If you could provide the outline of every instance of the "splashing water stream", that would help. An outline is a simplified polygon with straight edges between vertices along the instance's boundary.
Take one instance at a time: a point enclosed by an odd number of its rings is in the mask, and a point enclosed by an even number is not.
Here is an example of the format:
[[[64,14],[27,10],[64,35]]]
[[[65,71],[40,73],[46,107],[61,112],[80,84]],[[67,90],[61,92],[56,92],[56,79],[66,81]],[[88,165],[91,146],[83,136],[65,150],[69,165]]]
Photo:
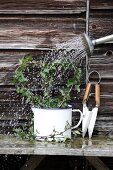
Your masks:
[[[86,57],[87,55],[87,53],[84,47],[83,41],[82,38],[83,38],[82,35],[76,35],[76,36],[71,39],[70,39],[67,41],[62,43],[56,44],[56,48],[57,50],[62,49],[66,51],[67,53],[70,52],[71,54],[72,60],[74,58],[75,59],[79,59],[79,60]]]

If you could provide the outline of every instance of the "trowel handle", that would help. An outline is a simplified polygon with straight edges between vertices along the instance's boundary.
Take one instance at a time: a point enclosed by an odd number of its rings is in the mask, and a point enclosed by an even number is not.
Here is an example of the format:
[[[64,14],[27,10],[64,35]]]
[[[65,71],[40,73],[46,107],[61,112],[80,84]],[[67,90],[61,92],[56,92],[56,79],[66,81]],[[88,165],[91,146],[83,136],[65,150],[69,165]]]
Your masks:
[[[88,83],[86,86],[85,93],[83,98],[83,102],[86,102],[88,99],[91,87],[91,83]]]
[[[96,105],[99,106],[100,104],[100,85],[99,84],[95,84],[95,97]]]

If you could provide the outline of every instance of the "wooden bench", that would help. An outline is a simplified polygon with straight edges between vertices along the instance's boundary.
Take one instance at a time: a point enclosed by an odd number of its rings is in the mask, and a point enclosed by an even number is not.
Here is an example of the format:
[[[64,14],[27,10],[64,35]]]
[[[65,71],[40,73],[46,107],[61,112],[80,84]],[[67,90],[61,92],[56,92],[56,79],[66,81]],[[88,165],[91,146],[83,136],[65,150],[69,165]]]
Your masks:
[[[107,138],[105,138],[93,137],[92,140],[88,140],[87,138],[83,139],[84,138],[77,138],[69,142],[64,143],[46,142],[42,142],[36,141],[33,143],[27,142],[29,141],[20,140],[10,135],[1,135],[0,138],[0,154],[21,155],[31,155],[30,159],[27,162],[27,168],[29,168],[29,170],[34,170],[45,157],[45,156],[49,155],[53,156],[54,155],[78,156],[83,156],[98,170],[106,170],[110,169],[98,158],[101,157],[113,157],[113,139]],[[24,165],[21,169],[21,170],[25,170],[26,169],[26,165]]]

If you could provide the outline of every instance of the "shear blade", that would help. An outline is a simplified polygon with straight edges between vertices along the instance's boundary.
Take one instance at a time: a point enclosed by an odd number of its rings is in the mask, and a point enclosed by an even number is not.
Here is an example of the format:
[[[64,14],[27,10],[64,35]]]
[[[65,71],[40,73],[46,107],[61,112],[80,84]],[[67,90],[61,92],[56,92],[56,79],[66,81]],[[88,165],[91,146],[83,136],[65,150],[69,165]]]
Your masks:
[[[91,112],[90,114],[91,110],[90,112],[86,105],[85,108],[83,105],[83,114],[82,127],[83,137],[84,137],[87,131],[90,121],[91,117]]]
[[[91,119],[89,124],[88,129],[89,138],[93,137],[92,136],[93,131],[95,124],[98,110],[98,107],[96,107],[92,109]]]

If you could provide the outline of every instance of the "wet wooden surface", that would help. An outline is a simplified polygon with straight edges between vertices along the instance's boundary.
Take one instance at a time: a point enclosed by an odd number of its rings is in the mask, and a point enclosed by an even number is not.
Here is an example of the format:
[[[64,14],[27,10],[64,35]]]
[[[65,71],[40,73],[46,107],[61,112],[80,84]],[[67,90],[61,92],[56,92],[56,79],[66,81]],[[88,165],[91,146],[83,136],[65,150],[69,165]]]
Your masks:
[[[16,138],[10,135],[3,135],[5,136],[0,136],[0,154],[13,154],[17,155],[19,154],[23,155],[27,154],[30,155],[58,155],[77,156],[97,156],[102,157],[106,156],[111,157],[113,156],[113,139],[107,138],[97,138],[93,137],[92,140],[85,139],[79,138],[75,139],[70,142],[66,143],[62,143],[42,142],[36,141],[33,143],[31,143],[27,141],[19,140]]]

